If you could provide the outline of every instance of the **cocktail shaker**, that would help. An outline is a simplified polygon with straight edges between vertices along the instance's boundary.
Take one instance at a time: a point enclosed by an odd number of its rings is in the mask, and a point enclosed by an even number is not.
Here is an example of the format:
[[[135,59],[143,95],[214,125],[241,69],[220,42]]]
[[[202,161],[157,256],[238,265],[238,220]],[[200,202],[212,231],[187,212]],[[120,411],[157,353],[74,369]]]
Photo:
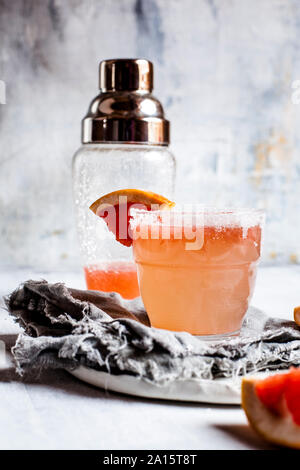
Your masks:
[[[139,294],[137,276],[131,249],[118,244],[104,222],[89,210],[89,205],[102,195],[119,189],[130,188],[152,191],[173,199],[175,172],[175,159],[168,147],[170,142],[169,121],[165,118],[162,104],[152,95],[153,83],[153,66],[150,61],[143,59],[115,59],[102,61],[100,65],[100,93],[92,100],[87,114],[82,121],[82,145],[73,157],[73,190],[79,240],[84,271],[88,288],[105,291],[115,291],[127,298],[133,298]]]

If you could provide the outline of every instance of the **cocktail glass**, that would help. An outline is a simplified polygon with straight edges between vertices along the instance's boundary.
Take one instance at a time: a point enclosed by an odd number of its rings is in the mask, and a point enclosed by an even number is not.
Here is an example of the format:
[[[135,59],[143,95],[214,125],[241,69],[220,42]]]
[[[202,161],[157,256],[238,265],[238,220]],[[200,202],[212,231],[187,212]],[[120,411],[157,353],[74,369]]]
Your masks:
[[[137,268],[141,295],[152,326],[175,331],[186,331],[196,335],[202,335],[211,337],[233,335],[239,332],[253,293],[258,262],[260,257],[264,212],[253,209],[240,209],[220,210],[212,208],[199,208],[195,210],[166,210],[151,211],[131,209],[131,226],[133,241],[133,253]]]

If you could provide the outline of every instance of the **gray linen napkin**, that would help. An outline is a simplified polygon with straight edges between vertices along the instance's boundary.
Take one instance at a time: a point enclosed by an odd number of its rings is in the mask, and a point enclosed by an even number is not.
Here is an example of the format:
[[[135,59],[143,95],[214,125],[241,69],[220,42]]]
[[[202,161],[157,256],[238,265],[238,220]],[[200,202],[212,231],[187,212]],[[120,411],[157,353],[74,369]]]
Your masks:
[[[12,350],[20,375],[33,370],[38,371],[45,368],[66,368],[73,369],[80,365],[117,374],[125,373],[134,375],[156,384],[161,384],[179,379],[202,378],[207,379],[240,375],[247,373],[272,369],[285,369],[292,365],[300,365],[300,328],[292,321],[270,318],[254,308],[249,310],[239,336],[222,341],[206,341],[184,332],[172,332],[149,327],[149,320],[139,298],[131,301],[122,299],[118,294],[70,289],[61,283],[49,284],[45,281],[28,280],[4,300],[8,309],[25,331],[18,338]]]

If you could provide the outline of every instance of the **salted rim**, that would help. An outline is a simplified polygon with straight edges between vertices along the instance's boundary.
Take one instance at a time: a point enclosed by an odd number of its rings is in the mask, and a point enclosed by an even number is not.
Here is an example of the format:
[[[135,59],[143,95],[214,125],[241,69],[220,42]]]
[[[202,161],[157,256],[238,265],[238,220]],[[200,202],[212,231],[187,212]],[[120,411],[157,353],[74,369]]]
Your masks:
[[[169,210],[164,209],[160,210],[146,211],[148,210],[132,207],[130,210],[130,226],[132,230],[141,224],[149,225],[158,224],[162,226],[167,226],[171,224],[170,218],[174,215],[178,217],[174,224],[174,218],[171,226],[194,225],[192,224],[210,226],[217,228],[228,227],[242,227],[244,230],[257,225],[263,226],[265,219],[265,211],[261,209],[249,208],[237,208],[233,207],[223,208],[217,208],[213,206],[195,206],[194,204],[195,209],[189,210],[184,209],[189,206],[193,208],[193,205],[183,205],[182,210],[177,206]],[[176,225],[176,222],[182,221]],[[181,220],[179,217],[181,215]]]

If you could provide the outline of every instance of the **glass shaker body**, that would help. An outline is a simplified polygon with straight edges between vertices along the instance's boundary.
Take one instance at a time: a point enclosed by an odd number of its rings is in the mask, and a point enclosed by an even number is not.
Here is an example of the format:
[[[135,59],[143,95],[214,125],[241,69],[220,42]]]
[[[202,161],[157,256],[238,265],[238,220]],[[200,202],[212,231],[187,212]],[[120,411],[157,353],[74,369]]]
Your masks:
[[[104,220],[96,216],[89,208],[94,201],[103,195],[116,190],[130,188],[152,191],[173,199],[175,172],[175,160],[167,146],[117,143],[94,143],[82,145],[73,157],[73,191],[80,248],[87,286],[90,289],[119,292],[124,298],[133,298],[139,295],[139,291],[136,270],[133,260],[131,248],[127,248],[116,241],[114,236],[108,229]]]

